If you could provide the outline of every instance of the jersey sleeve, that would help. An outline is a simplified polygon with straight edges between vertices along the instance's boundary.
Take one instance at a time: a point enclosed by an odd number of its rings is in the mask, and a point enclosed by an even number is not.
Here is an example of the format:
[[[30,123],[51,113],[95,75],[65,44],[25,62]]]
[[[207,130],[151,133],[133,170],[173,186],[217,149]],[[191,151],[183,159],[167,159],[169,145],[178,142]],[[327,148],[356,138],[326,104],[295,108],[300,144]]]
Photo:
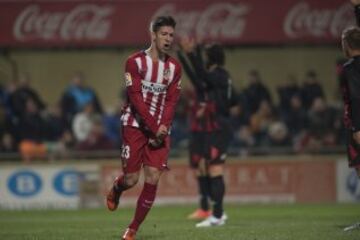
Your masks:
[[[348,88],[348,84],[346,76],[345,71],[344,69],[341,69],[340,76],[340,86],[342,93],[344,106],[343,115],[343,120],[344,126],[348,129],[350,129],[352,127],[351,120],[351,112],[350,97]]]
[[[360,103],[360,75],[356,73],[359,71],[360,73],[360,69],[354,69],[354,67],[346,67],[344,70],[347,78],[348,80],[350,97],[351,109],[351,115],[352,125],[353,131],[360,131],[360,107],[359,109]]]
[[[170,126],[174,116],[175,108],[180,96],[181,82],[181,75],[182,75],[180,66],[176,65],[175,75],[173,81],[170,83],[166,93],[164,109],[163,114],[161,121],[161,124],[163,124],[169,129]]]
[[[134,59],[129,58],[126,63],[125,72],[126,90],[129,100],[130,104],[134,107],[136,111],[140,116],[141,119],[145,125],[152,133],[156,134],[159,127],[155,119],[150,113],[148,106],[144,102],[141,87],[141,83],[142,79],[139,73],[138,67]]]
[[[207,71],[204,65],[202,57],[202,47],[199,45],[197,45],[195,51],[191,52],[193,53],[188,54],[189,59],[194,69],[198,79],[203,82],[204,85],[208,87]]]
[[[186,59],[181,52],[178,52],[178,57],[183,67],[183,69],[188,77],[193,86],[195,90],[198,101],[202,102],[205,101],[205,87],[202,82],[192,68],[188,63]],[[188,53],[187,55],[189,59],[193,53]]]

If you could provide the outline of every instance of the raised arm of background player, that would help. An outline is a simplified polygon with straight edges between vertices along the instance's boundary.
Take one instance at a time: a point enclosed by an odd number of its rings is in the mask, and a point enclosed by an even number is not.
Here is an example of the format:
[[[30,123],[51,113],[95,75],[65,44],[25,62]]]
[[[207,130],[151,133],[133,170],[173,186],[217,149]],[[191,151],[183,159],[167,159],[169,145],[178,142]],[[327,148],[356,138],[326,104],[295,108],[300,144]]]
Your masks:
[[[204,60],[203,62],[201,51],[202,53],[202,46],[197,44],[196,49],[196,54],[189,56],[198,77],[198,78],[203,80],[207,89],[214,90],[219,93],[220,92],[226,95],[227,101],[221,101],[216,103],[219,104],[218,109],[219,113],[222,113],[228,116],[230,108],[238,106],[238,101],[236,91],[231,82],[231,80],[228,75],[227,71],[208,71],[205,67]],[[217,67],[223,67],[222,65]],[[223,75],[224,72],[227,75]],[[226,79],[223,78],[226,77]]]
[[[150,114],[149,107],[145,104],[142,93],[142,88],[141,84],[142,78],[139,72],[138,66],[133,58],[129,58],[126,63],[125,71],[126,83],[127,87],[126,89],[127,95],[131,104],[135,109],[138,114],[139,114],[141,119],[144,123],[147,128],[158,138],[163,138],[167,133],[168,128],[166,126],[158,125],[156,119]]]
[[[203,82],[202,84],[204,87],[204,83],[206,86],[206,80],[203,78],[206,78],[207,71],[204,64],[202,56],[202,46],[199,44],[198,44],[191,49],[193,50],[188,52],[188,57],[190,61],[195,72],[196,78],[202,81]]]
[[[203,80],[205,84],[205,86],[209,89],[213,89],[224,88],[229,89],[229,83],[220,78],[216,75],[212,74],[206,68],[204,62],[202,58],[202,53],[203,47],[199,44],[198,44],[195,49],[195,53],[190,55],[189,56],[191,62],[199,79]]]
[[[195,68],[192,63],[192,65],[192,66],[189,65],[184,56],[180,54],[179,59],[182,63],[184,67],[185,72],[186,72],[190,79],[190,80],[194,87],[196,92],[197,103],[195,116],[198,120],[205,116],[204,115],[206,110],[206,91],[204,83],[199,77],[194,70]],[[191,63],[193,62],[191,60],[192,55],[197,54],[199,53],[195,51],[195,40],[192,38],[185,37],[180,40],[180,45],[182,49],[186,54]]]
[[[203,82],[194,71],[192,67],[188,64],[188,62],[184,56],[181,51],[178,51],[178,55],[180,62],[181,62],[185,72],[187,75],[195,90],[198,102],[204,102],[205,100],[205,87]],[[180,45],[181,49],[185,52],[189,59],[190,59],[190,55],[195,54],[193,53],[194,49],[195,43],[193,39],[190,39],[186,37],[180,40]]]

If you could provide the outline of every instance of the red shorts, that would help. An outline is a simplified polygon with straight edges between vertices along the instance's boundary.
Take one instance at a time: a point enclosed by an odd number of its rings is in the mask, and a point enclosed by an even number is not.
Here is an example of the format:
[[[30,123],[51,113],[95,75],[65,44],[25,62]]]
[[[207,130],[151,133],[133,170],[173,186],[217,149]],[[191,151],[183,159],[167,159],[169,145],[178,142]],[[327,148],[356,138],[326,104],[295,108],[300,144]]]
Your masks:
[[[170,138],[168,135],[165,139],[163,144],[159,147],[153,147],[149,145],[149,135],[144,132],[140,129],[129,126],[123,126],[122,131],[122,137],[123,143],[122,148],[121,157],[123,168],[124,173],[133,173],[139,171],[143,165],[154,167],[160,170],[167,169],[167,161],[170,149]]]

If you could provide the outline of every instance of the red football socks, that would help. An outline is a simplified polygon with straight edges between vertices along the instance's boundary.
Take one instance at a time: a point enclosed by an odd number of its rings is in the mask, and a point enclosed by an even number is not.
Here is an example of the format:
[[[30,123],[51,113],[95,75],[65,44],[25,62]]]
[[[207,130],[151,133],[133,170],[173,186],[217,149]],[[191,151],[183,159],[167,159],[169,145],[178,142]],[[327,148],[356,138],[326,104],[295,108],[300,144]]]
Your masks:
[[[135,215],[133,220],[129,226],[129,228],[133,229],[133,230],[137,231],[139,227],[144,220],[147,214],[151,208],[155,199],[157,187],[157,185],[153,185],[145,182],[143,189],[138,199],[137,204]]]

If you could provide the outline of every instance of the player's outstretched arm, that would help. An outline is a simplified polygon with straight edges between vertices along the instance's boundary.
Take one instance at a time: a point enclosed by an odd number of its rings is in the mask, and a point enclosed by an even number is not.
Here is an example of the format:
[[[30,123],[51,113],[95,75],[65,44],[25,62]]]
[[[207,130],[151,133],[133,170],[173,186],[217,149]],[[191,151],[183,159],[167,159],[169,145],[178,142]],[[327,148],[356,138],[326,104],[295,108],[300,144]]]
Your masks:
[[[203,62],[202,55],[202,49],[200,45],[198,45],[195,47],[195,51],[188,55],[191,63],[198,77],[198,79],[202,81],[202,84],[207,84],[206,78],[207,76],[207,72],[205,66]]]
[[[194,71],[195,69],[191,59],[194,54],[196,55],[195,43],[194,39],[191,39],[187,37],[183,37],[180,41],[180,45],[181,49],[185,52],[192,65],[193,66],[191,66],[182,54],[178,54],[180,62],[182,63],[185,72],[188,76],[196,92],[197,96],[200,101],[203,101],[205,98],[205,87],[202,80],[199,78],[198,74]]]
[[[192,69],[190,65],[188,63],[185,57],[181,51],[179,51],[178,54],[178,58],[181,63],[186,74],[189,78],[194,87],[195,88],[197,89],[202,86],[199,86],[198,84],[197,77],[195,73]]]

